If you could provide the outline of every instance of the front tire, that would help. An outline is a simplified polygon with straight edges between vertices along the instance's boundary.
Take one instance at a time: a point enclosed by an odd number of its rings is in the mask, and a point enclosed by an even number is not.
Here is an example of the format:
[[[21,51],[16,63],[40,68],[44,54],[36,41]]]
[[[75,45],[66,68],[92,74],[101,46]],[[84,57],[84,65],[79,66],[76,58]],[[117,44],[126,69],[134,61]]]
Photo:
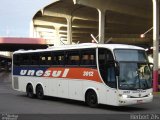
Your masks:
[[[36,88],[36,94],[37,98],[42,100],[43,98],[44,100],[44,93],[43,89],[41,85],[38,85]]]
[[[97,95],[96,95],[95,91],[91,90],[90,90],[86,93],[86,97],[85,101],[87,104],[88,105],[91,107],[97,107],[98,105]]]

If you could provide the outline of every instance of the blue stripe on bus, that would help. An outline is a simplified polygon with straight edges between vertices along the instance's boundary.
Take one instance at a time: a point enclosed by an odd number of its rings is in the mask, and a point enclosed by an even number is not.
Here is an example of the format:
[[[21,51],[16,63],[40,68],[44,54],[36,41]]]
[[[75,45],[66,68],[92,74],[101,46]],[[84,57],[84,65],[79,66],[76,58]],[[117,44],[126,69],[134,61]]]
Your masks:
[[[43,72],[47,70],[49,67],[14,67],[13,70],[13,75],[20,75],[20,74],[21,70],[28,70],[26,71],[30,70],[39,71],[37,70],[42,70]],[[26,73],[25,75],[21,75],[22,76],[27,76]],[[33,76],[35,76],[37,75],[35,75],[36,71]]]

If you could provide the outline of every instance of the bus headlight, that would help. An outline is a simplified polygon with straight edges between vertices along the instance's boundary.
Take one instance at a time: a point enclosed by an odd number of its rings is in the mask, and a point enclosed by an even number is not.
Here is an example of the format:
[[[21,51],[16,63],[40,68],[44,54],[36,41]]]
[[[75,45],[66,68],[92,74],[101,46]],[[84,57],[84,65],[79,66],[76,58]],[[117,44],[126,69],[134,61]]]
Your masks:
[[[152,96],[154,94],[151,93],[147,96]]]
[[[130,96],[129,95],[125,95],[119,94],[120,97],[125,98],[130,98]]]
[[[123,98],[128,98],[128,95],[122,95]]]

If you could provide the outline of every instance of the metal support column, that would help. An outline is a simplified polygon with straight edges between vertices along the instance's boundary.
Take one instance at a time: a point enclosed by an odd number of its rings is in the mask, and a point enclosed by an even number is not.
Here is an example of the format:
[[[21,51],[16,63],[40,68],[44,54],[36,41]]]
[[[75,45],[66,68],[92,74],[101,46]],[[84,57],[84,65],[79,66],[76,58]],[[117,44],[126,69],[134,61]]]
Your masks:
[[[99,43],[102,43],[103,45],[105,38],[105,10],[102,10],[98,9],[99,15]]]
[[[159,0],[152,0],[153,4],[153,61],[154,65],[153,72],[153,90],[155,93],[158,89],[158,61],[159,45]]]

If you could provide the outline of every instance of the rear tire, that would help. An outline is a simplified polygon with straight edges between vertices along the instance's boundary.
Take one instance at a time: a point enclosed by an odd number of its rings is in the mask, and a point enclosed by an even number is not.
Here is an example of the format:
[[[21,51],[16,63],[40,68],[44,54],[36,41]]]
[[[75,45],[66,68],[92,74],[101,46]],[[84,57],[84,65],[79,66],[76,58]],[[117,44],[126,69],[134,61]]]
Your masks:
[[[85,101],[87,104],[88,105],[91,107],[97,107],[98,105],[97,95],[96,95],[95,91],[91,90],[90,90],[88,91],[87,91],[85,99]]]
[[[37,98],[42,100],[43,98],[44,100],[44,96],[43,87],[40,85],[38,85],[36,88],[36,94]]]
[[[30,84],[28,86],[27,84],[26,92],[28,97],[30,98],[34,98],[33,86]]]

